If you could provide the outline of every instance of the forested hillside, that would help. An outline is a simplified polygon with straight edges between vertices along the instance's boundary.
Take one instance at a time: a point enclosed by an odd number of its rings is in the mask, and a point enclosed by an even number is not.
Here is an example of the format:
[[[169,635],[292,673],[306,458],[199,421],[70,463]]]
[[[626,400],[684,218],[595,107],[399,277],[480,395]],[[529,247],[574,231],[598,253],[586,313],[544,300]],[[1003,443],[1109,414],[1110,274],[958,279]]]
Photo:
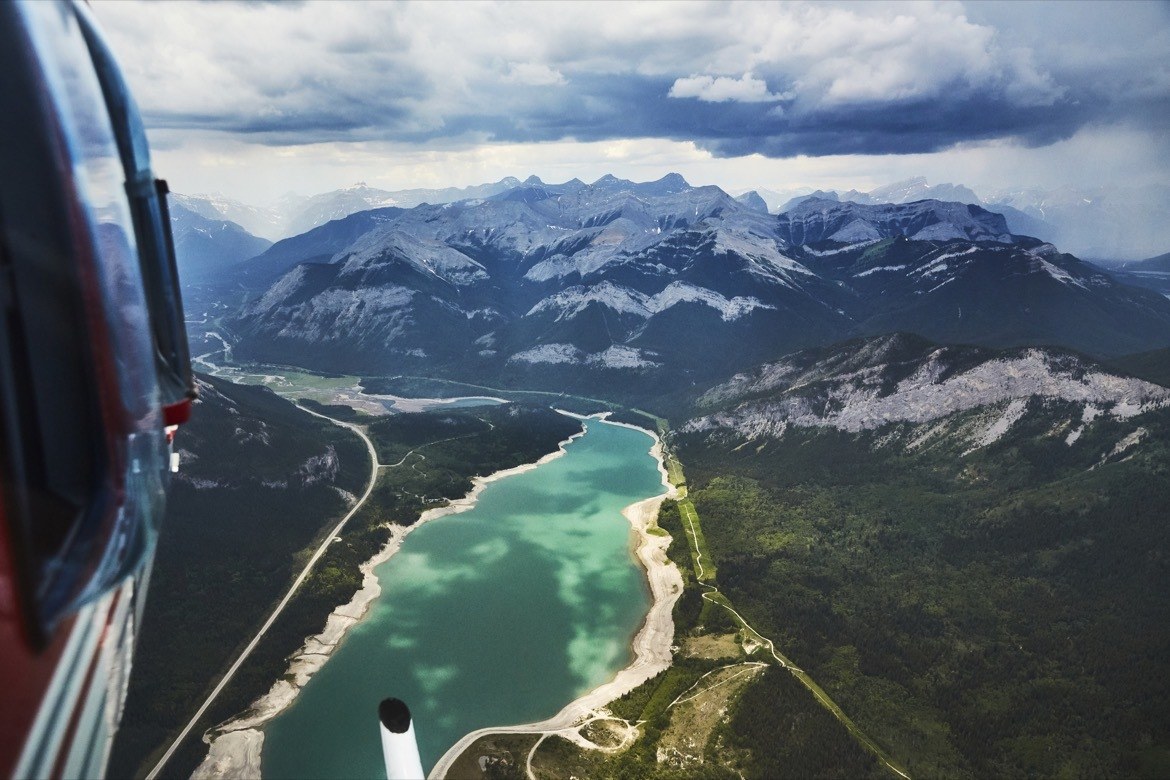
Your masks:
[[[1170,599],[1164,586],[1170,552],[1170,410],[1156,410],[1125,420],[1103,417],[1092,421],[1070,442],[1069,416],[1081,411],[1067,402],[1031,400],[1024,415],[993,442],[971,450],[972,413],[956,415],[935,426],[895,424],[856,433],[812,426],[752,440],[691,433],[678,440],[723,590],[747,618],[825,688],[853,719],[918,777],[1165,776],[1170,770],[1170,634]]]

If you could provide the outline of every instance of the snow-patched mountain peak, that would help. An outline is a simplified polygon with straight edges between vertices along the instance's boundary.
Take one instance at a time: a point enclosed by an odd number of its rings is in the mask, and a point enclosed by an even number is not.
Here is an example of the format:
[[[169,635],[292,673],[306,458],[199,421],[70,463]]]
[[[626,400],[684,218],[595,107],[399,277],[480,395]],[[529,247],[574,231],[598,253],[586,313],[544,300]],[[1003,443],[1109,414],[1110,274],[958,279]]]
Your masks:
[[[981,205],[985,203],[974,191],[964,185],[947,183],[936,185],[930,185],[925,177],[918,176],[878,187],[867,192],[854,189],[839,193],[835,191],[819,191],[791,199],[781,211],[787,210],[798,205],[800,201],[808,197],[818,197],[832,200],[853,202],[865,205],[890,204],[903,204],[921,200],[932,200],[949,201]]]
[[[656,195],[663,195],[676,193],[691,189],[691,185],[686,180],[683,176],[677,173],[669,173],[658,180],[639,185],[639,190],[645,194]]]
[[[788,200],[779,207],[778,212],[783,213],[790,211],[806,201],[815,200],[826,200],[836,202],[841,200],[837,193],[833,191],[816,190],[810,193],[798,195]]]
[[[391,206],[411,208],[424,203],[442,204],[470,198],[482,198],[509,190],[522,183],[510,175],[496,182],[462,188],[419,189],[386,191],[371,187],[363,181],[349,187],[309,196],[290,192],[267,206],[254,206],[220,195],[185,195],[172,193],[171,197],[208,219],[225,219],[236,222],[255,235],[272,240],[298,235],[331,221],[370,209]]]
[[[602,191],[629,191],[645,196],[660,196],[681,193],[693,188],[679,173],[670,173],[655,181],[638,183],[606,174],[588,186],[593,190]]]
[[[621,179],[611,174],[605,174],[589,185],[591,188],[600,189],[620,188],[633,186],[633,182],[628,180]]]
[[[850,192],[844,199],[868,204],[887,203],[907,203],[928,199],[959,202],[970,204],[981,204],[982,202],[976,193],[966,186],[947,183],[931,186],[925,177],[920,176],[879,187],[863,195]]]
[[[764,213],[768,213],[768,207],[767,203],[756,190],[752,190],[735,197],[735,200],[753,209]]]
[[[342,264],[342,275],[347,276],[366,272],[378,266],[398,263],[407,264],[424,275],[428,274],[452,285],[464,286],[488,279],[488,274],[482,265],[440,241],[422,239],[402,231],[392,224],[371,231],[360,238],[350,246],[333,257],[329,262]]]

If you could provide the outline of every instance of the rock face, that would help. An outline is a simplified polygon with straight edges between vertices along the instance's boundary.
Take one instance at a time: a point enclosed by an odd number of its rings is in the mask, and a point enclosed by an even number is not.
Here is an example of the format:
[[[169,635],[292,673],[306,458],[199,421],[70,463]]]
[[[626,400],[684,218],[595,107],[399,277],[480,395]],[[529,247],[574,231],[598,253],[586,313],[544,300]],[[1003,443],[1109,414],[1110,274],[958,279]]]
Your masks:
[[[806,351],[739,375],[707,392],[699,399],[699,408],[716,409],[693,419],[682,428],[684,433],[709,433],[751,440],[782,437],[792,428],[829,428],[854,434],[900,424],[915,432],[907,441],[924,436],[922,425],[961,418],[963,433],[972,448],[986,447],[999,439],[1030,413],[1051,416],[1054,405],[1059,407],[1057,425],[1071,447],[1087,424],[1098,418],[1126,419],[1170,406],[1170,389],[1134,378],[1117,375],[1071,353],[1033,348],[999,352],[971,347],[941,347],[910,336],[894,335],[854,343],[835,350]]]
[[[976,206],[927,200],[898,205],[864,205],[812,197],[779,216],[768,215],[751,198],[733,198],[717,187],[693,187],[674,173],[655,182],[635,183],[607,176],[593,183],[547,184],[535,177],[490,197],[405,209],[390,207],[361,212],[278,243],[225,282],[255,289],[255,296],[234,321],[241,356],[358,372],[422,370],[479,378],[522,375],[537,366],[555,366],[558,380],[600,373],[627,377],[656,371],[687,383],[711,380],[785,353],[855,336],[906,330],[937,340],[1005,346],[1050,342],[1105,355],[1170,345],[1170,300],[1130,288],[1038,240],[1011,235],[1003,217]]]

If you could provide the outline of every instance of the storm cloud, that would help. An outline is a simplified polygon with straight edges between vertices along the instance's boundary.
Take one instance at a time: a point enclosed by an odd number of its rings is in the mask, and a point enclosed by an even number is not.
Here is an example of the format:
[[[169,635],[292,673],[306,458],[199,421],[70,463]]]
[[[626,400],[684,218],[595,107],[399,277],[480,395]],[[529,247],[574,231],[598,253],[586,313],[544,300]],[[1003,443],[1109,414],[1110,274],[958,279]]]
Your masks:
[[[996,5],[965,7],[962,3],[766,4],[580,4],[534,5],[353,3],[98,5],[152,129],[219,131],[269,145],[370,141],[447,145],[650,138],[690,141],[720,157],[759,154],[769,156],[930,153],[970,142],[1005,140],[1026,146],[1043,146],[1070,137],[1086,126],[1121,124],[1159,136],[1170,135],[1170,22],[1165,4]]]

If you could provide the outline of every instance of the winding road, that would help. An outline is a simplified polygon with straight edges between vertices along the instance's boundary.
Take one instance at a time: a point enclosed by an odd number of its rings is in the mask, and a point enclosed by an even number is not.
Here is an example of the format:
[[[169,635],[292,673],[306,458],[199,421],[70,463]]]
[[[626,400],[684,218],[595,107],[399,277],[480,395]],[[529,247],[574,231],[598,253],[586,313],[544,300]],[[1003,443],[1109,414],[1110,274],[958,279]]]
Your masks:
[[[374,446],[362,427],[335,419],[297,405],[304,411],[352,431],[362,439],[368,450],[372,462],[368,485],[364,493],[350,510],[324,538],[288,590],[256,634],[244,649],[153,768],[146,776],[146,780],[154,780],[214,701],[228,684],[283,611],[323,554],[346,525],[360,510],[373,492],[380,466]]]

